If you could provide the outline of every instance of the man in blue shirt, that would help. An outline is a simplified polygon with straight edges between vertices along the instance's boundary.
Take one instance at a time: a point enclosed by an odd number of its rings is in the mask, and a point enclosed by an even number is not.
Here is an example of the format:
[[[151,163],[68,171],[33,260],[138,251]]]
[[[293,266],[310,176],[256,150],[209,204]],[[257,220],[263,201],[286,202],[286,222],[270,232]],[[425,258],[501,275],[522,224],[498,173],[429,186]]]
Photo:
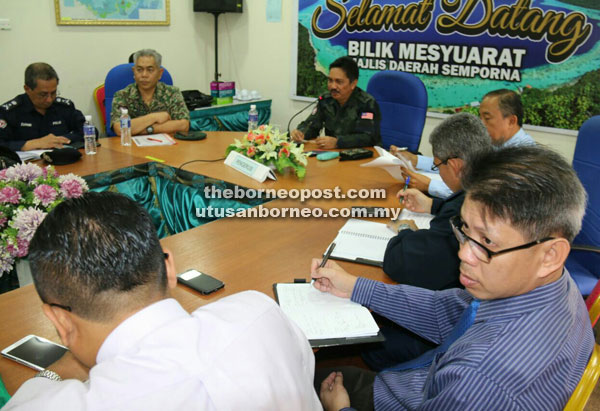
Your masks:
[[[586,202],[586,194],[574,171],[561,156],[545,148],[532,147],[512,147],[481,154],[468,164],[462,180],[466,195],[460,214],[451,221],[459,244],[460,280],[465,289],[434,291],[403,285],[391,285],[352,276],[331,261],[319,269],[319,258],[312,261],[312,274],[316,288],[361,304],[443,347],[418,358],[410,365],[400,365],[379,373],[348,367],[327,374],[321,385],[321,399],[326,410],[339,410],[352,404],[374,409],[562,409],[579,381],[591,355],[594,339],[587,311],[577,287],[563,266],[570,250],[570,243],[580,229]]]
[[[534,139],[523,130],[523,105],[520,97],[516,92],[506,89],[499,89],[487,93],[483,98],[479,109],[480,117],[486,127],[494,145],[500,147],[536,145]],[[409,186],[436,197],[445,198],[451,195],[452,191],[441,180],[433,180],[426,176],[406,170],[406,175],[411,177]],[[397,147],[391,145],[390,152],[396,155],[401,155],[411,162],[416,169],[426,171],[432,171],[433,157],[416,155],[406,151],[398,151]]]

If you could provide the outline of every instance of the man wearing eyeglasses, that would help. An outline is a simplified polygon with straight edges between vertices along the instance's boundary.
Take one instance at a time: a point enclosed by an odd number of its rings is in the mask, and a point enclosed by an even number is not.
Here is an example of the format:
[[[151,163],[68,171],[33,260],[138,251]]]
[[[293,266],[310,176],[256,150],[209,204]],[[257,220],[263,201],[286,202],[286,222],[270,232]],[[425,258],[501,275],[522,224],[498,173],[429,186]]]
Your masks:
[[[586,202],[586,194],[574,171],[560,155],[548,149],[534,146],[505,148],[479,155],[468,163],[462,181],[467,196],[458,216],[451,221],[459,244],[460,282],[466,288],[435,291],[403,285],[391,285],[352,276],[331,261],[323,268],[318,268],[319,258],[312,261],[312,273],[316,288],[357,302],[436,343],[439,347],[408,363],[400,364],[379,374],[349,367],[343,370],[317,370],[317,376],[325,375],[321,387],[321,400],[327,410],[365,404],[364,409],[494,409],[562,409],[581,378],[592,351],[594,339],[587,311],[578,289],[564,266],[573,239],[580,229]]]
[[[524,113],[521,97],[516,92],[506,89],[499,89],[487,93],[482,99],[479,109],[480,118],[486,127],[491,138],[492,144],[498,147],[521,146],[528,146],[536,144],[532,137],[522,129]],[[411,177],[410,186],[436,197],[445,198],[452,194],[452,190],[440,180],[431,179],[424,175],[405,170],[406,175]],[[430,171],[436,171],[435,163],[433,158],[399,150],[394,146],[390,146],[390,152],[395,155],[401,155],[419,170]]]
[[[58,96],[58,87],[59,79],[55,70],[49,65],[45,63],[32,63],[25,69],[25,93],[19,95],[0,106],[0,145],[6,146],[15,151],[24,151],[38,149],[62,148],[64,144],[83,140],[83,126],[85,119],[82,113],[75,108],[74,104],[71,100]]]
[[[145,135],[182,132],[188,131],[190,116],[182,94],[178,88],[159,81],[164,70],[161,66],[163,57],[156,51],[152,49],[144,49],[134,53],[134,65],[132,69],[135,82],[116,92],[113,100],[110,118],[114,132],[119,136],[121,132],[120,122],[121,108],[126,108],[131,118],[131,135]]]
[[[454,235],[449,222],[450,218],[459,212],[465,197],[461,182],[462,172],[469,158],[481,151],[492,150],[490,138],[481,120],[472,114],[460,113],[448,117],[433,130],[429,138],[435,158],[435,167],[438,168],[443,180],[454,193],[446,199],[432,198],[413,188],[400,191],[398,195],[405,207],[414,212],[435,214],[428,229],[418,229],[413,220],[401,220],[396,223],[399,230],[398,235],[390,240],[386,249],[383,262],[383,270],[387,275],[398,283],[421,287],[433,290],[441,290],[461,286],[459,280],[459,259],[457,255],[459,245]],[[384,342],[372,345],[362,352],[363,359],[371,369],[378,371],[397,363],[413,358],[434,347],[434,343],[394,324],[382,326],[382,331],[386,338]]]

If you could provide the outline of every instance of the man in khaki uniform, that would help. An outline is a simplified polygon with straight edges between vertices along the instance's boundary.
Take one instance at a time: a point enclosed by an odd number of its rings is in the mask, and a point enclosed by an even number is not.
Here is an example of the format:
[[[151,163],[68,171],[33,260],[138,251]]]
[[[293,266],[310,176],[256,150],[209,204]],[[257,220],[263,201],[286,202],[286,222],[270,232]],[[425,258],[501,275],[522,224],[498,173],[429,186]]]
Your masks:
[[[189,129],[189,112],[185,104],[183,96],[177,87],[167,85],[159,81],[164,70],[161,66],[162,58],[159,53],[151,49],[144,49],[135,53],[133,71],[135,82],[115,93],[111,111],[112,128],[118,136],[121,131],[120,122],[121,108],[127,108],[131,119],[131,129],[132,135],[184,132]]]

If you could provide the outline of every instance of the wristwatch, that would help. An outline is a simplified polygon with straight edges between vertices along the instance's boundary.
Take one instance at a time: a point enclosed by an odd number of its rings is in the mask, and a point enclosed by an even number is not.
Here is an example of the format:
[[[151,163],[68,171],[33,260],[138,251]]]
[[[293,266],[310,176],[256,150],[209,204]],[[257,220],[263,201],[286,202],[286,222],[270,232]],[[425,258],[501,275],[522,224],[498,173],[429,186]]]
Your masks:
[[[154,129],[152,125],[151,125],[146,128],[146,131],[149,136],[150,135],[154,133]]]
[[[49,379],[55,381],[62,381],[62,379],[56,372],[46,369],[44,369],[35,375],[35,377],[41,377]]]
[[[411,226],[409,224],[403,223],[398,226],[397,231],[399,232],[403,230],[409,229],[412,230]]]

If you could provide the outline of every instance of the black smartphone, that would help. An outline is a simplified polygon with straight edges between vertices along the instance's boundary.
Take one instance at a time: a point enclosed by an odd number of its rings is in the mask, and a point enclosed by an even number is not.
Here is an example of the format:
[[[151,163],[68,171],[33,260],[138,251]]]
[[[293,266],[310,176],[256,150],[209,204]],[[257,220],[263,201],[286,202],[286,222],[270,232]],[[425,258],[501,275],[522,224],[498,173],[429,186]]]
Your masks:
[[[2,356],[6,357],[27,366],[37,370],[42,371],[62,357],[68,349],[61,345],[41,337],[33,335],[28,335],[15,343],[1,351]]]
[[[221,281],[209,275],[193,269],[184,272],[177,275],[178,282],[179,282],[193,289],[198,291],[203,294],[209,294],[220,289],[224,287],[224,283]]]

